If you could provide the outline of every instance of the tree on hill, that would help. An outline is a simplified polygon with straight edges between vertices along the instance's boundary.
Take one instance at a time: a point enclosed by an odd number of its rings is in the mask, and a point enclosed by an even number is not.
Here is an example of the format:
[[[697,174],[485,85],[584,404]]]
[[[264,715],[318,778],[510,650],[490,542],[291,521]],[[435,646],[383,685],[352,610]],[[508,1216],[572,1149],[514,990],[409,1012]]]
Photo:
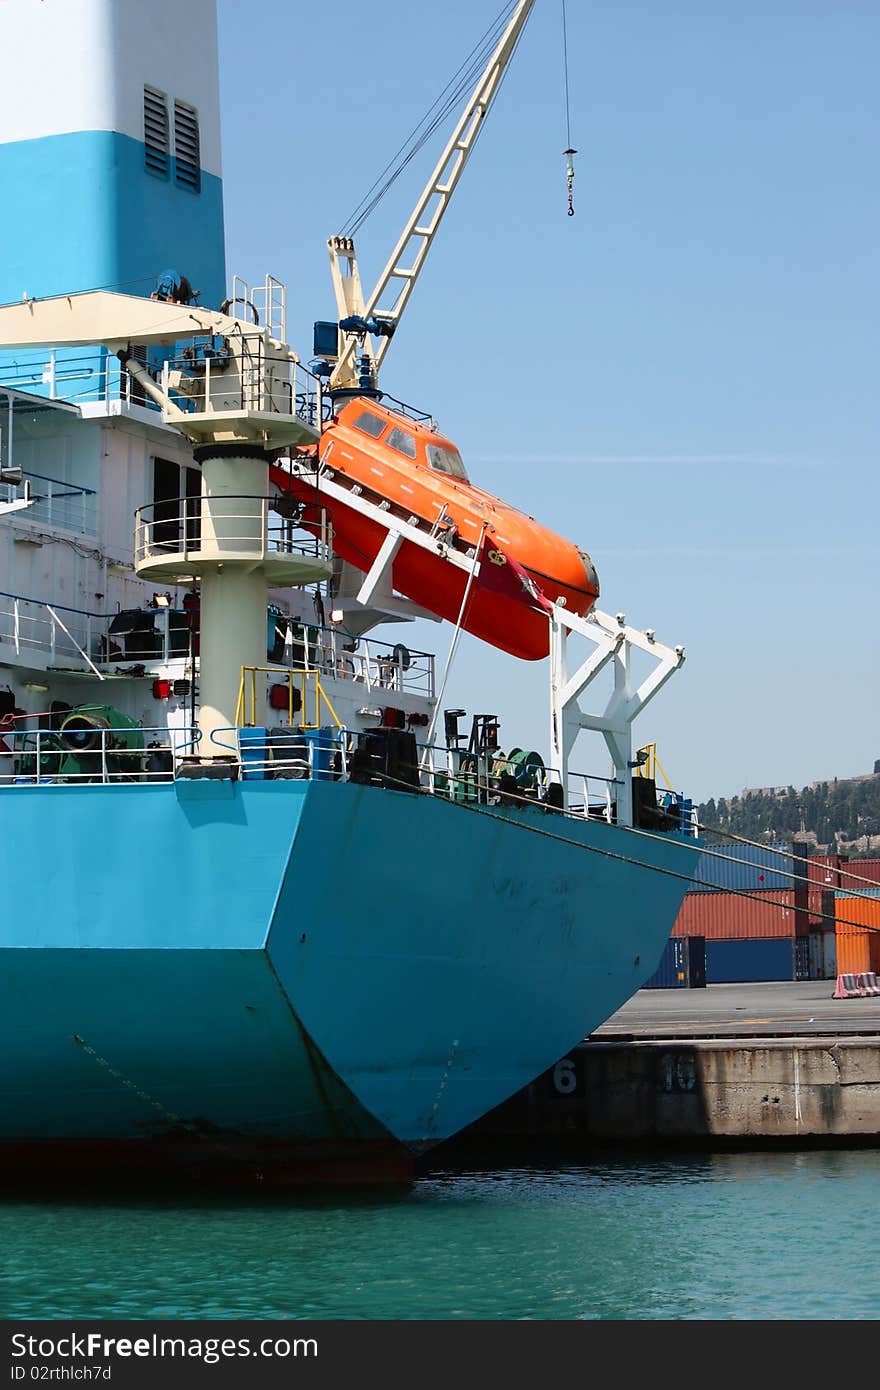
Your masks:
[[[771,842],[788,841],[800,833],[815,839],[821,851],[834,852],[836,846],[880,834],[880,774],[860,780],[834,780],[796,791],[792,786],[780,793],[755,792],[743,797],[712,798],[698,807],[700,824],[754,840]],[[877,851],[866,848],[862,853],[869,854]]]

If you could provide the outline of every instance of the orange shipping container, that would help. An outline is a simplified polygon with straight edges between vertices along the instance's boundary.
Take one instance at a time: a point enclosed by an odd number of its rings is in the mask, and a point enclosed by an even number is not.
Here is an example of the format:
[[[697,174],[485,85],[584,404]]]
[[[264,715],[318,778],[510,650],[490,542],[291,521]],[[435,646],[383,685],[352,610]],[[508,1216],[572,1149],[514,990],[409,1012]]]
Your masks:
[[[794,907],[794,890],[763,891],[758,900],[723,891],[691,892],[686,895],[673,930],[672,936],[702,936],[709,940],[767,938],[790,938],[795,936],[796,918]]]
[[[855,897],[839,896],[835,898],[837,973],[860,973],[870,971],[880,974],[880,897]]]

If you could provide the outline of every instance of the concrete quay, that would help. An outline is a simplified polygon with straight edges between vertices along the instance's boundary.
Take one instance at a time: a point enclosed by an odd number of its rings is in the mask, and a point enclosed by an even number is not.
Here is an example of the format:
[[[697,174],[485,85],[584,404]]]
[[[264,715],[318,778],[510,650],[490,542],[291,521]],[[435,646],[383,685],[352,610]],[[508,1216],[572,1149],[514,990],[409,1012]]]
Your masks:
[[[832,980],[779,984],[716,985],[699,990],[642,991],[550,1071],[453,1141],[455,1150],[500,1144],[557,1147],[586,1152],[594,1145],[753,1146],[761,1144],[880,1143],[880,997],[834,1001]]]

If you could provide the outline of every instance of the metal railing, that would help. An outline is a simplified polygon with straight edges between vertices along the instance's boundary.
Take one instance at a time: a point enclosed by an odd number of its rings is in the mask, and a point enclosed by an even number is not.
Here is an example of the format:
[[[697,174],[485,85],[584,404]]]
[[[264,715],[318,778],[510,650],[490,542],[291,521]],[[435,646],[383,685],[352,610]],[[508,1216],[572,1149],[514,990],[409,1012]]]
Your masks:
[[[315,530],[302,528],[296,517],[287,518],[273,508],[277,498],[257,495],[228,495],[209,498],[187,497],[155,503],[138,508],[135,514],[134,547],[135,565],[172,556],[183,560],[221,555],[225,558],[252,559],[257,556],[308,555],[330,562],[332,532],[325,509],[320,509],[320,520],[315,520]]]
[[[95,723],[71,733],[59,728],[15,729],[17,719],[49,719],[49,715],[8,718],[0,725],[0,785],[171,782],[193,771],[192,764],[209,759],[226,763],[231,778],[353,781],[397,790],[426,793],[461,804],[499,809],[532,807],[574,819],[601,820],[616,825],[615,781],[579,773],[580,783],[606,789],[601,799],[588,796],[563,808],[558,774],[541,766],[524,769],[526,776],[505,775],[508,759],[494,752],[477,755],[446,747],[416,745],[416,760],[390,771],[377,747],[375,732],[350,730],[341,724],[321,688],[317,671],[308,673],[314,679],[315,721],[307,720],[305,698],[301,707],[303,719],[297,724],[291,702],[289,727],[271,728],[236,725],[214,729],[206,741],[198,727],[100,727]],[[337,727],[318,723],[323,700]],[[239,706],[248,700],[244,671]],[[682,825],[677,833],[692,835],[691,825]],[[254,677],[265,668],[249,668]]]
[[[31,505],[23,515],[21,519],[89,535],[97,535],[97,494],[95,490],[28,471],[22,471],[22,479],[31,482],[30,493]],[[0,501],[11,502],[17,499],[18,489],[15,484],[0,485]]]
[[[0,652],[5,644],[20,659],[40,652],[49,666],[61,658],[81,668],[88,666],[84,653],[101,669],[126,663],[161,664],[191,657],[192,613],[172,606],[120,612],[91,612],[0,591]],[[273,660],[269,667],[283,680],[288,672],[316,671],[326,679],[353,681],[363,686],[365,695],[413,694],[433,700],[435,692],[434,655],[362,637],[354,649],[339,628],[304,624],[278,614],[275,621],[288,629],[281,660]]]
[[[560,808],[562,804],[562,778],[558,770],[538,764],[517,761],[515,751],[508,755],[499,750],[490,750],[476,754],[463,749],[434,744],[419,745],[419,766],[424,785],[432,792],[453,799],[489,804],[515,804],[532,802]],[[615,823],[618,783],[615,779],[587,773],[569,773],[567,784],[567,810],[570,815]]]
[[[4,365],[3,384],[15,389],[74,405],[102,402],[107,408],[112,401],[121,401],[130,406],[139,404],[157,412],[158,406],[145,395],[141,386],[131,378],[114,355],[101,348],[93,348],[78,352],[71,350],[52,350],[46,355],[38,350],[20,353],[17,363]]]
[[[52,785],[174,782],[183,759],[192,756],[202,737],[197,729],[187,728],[172,730],[165,726],[113,728],[93,726],[86,730],[70,734],[59,728],[16,729],[11,720],[0,726],[0,785]]]
[[[236,713],[236,726],[253,727],[256,723],[258,677],[265,676],[273,688],[280,688],[285,697],[284,703],[274,708],[277,714],[287,713],[289,727],[305,730],[322,728],[322,711],[325,709],[339,730],[343,726],[322,684],[319,670],[295,669],[266,666],[242,666]],[[311,698],[311,717],[308,709]]]
[[[137,358],[159,382],[161,388],[178,407],[190,413],[249,410],[295,416],[314,429],[319,429],[325,414],[322,381],[290,355],[267,348],[262,330],[239,337],[235,346],[242,354],[234,367],[231,353],[204,351],[209,340],[203,335],[196,336],[182,354],[159,363],[153,352],[145,362],[143,354]],[[100,347],[79,351],[69,350],[21,352],[18,362],[4,367],[3,385],[71,404],[103,403],[107,408],[113,400],[158,411],[159,406],[146,395],[141,384],[132,378],[115,356]],[[280,312],[273,302],[273,314]]]
[[[190,656],[191,613],[169,607],[108,613],[85,611],[13,594],[0,593],[0,649],[26,663],[28,657],[43,656],[45,666],[54,666],[61,660],[77,669],[88,669],[91,660],[97,667],[110,667],[124,663],[165,663]]]
[[[286,285],[270,274],[266,274],[264,282],[252,286],[237,274],[232,277],[231,293],[223,309],[239,319],[244,319],[249,309],[253,316],[253,322],[266,328],[272,337],[281,342],[286,342]]]
[[[436,422],[433,416],[418,408],[382,392],[381,397],[381,403],[388,409],[418,424],[424,425],[432,430],[436,429]]]
[[[285,641],[282,665],[290,664],[294,668],[317,668],[325,677],[354,682],[363,685],[365,692],[378,694],[407,693],[433,700],[435,693],[435,659],[432,653],[408,649],[401,642],[393,645],[370,638],[355,639],[337,626],[310,625],[281,616],[277,619],[280,625],[287,623],[290,637]]]
[[[42,653],[52,665],[58,658],[75,659],[85,667],[89,664],[83,660],[83,652],[91,653],[99,623],[106,620],[104,616],[7,593],[0,593],[0,643],[13,650],[17,658],[26,657],[30,654]]]
[[[323,417],[323,385],[320,379],[288,354],[267,347],[266,337],[261,330],[235,338],[235,353],[204,351],[206,339],[197,339],[182,355],[167,359],[162,366],[160,383],[162,391],[180,407],[194,414],[250,411],[296,417],[314,429],[319,428]]]
[[[342,725],[337,728],[306,726],[272,730],[235,726],[216,728],[200,751],[202,756],[211,754],[227,761],[235,774],[245,780],[349,780],[352,748],[354,736]]]
[[[567,779],[567,802],[569,810],[592,819],[602,819],[609,823],[614,823],[616,819],[616,794],[620,784],[615,778],[605,778],[594,774],[570,773]],[[553,773],[554,780],[561,780],[558,774]]]

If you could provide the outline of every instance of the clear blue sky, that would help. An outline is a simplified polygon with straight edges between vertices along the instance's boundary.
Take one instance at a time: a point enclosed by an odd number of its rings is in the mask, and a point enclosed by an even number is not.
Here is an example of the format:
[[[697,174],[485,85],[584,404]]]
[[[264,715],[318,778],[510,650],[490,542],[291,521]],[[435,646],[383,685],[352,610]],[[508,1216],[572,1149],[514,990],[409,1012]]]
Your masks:
[[[575,218],[565,216],[560,0],[539,0],[386,361],[383,386],[425,407],[458,444],[474,479],[590,550],[603,584],[600,606],[687,648],[688,662],[636,725],[642,739],[656,738],[672,782],[698,797],[869,771],[880,754],[878,622],[878,292],[880,99],[880,6],[858,0],[568,0],[572,135],[578,149]],[[228,266],[255,281],[269,269],[289,284],[291,341],[308,358],[311,320],[334,313],[324,240],[336,231],[501,6],[501,1],[337,0],[331,10],[282,0],[219,0]],[[521,664],[465,637],[446,702],[503,714],[504,743],[546,748],[546,663]],[[424,152],[358,235],[364,281],[377,276],[440,146]],[[411,641],[445,653],[452,628],[421,624]],[[604,758],[586,742],[574,764],[604,772]]]

